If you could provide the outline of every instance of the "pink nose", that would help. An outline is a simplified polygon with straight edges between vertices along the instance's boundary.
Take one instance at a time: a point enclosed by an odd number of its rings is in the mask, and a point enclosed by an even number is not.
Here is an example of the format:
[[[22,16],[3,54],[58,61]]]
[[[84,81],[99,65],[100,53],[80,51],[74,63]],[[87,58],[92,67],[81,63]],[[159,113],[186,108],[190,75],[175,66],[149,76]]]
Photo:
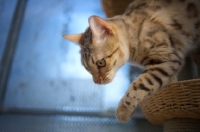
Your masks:
[[[101,77],[94,79],[94,82],[97,84],[101,84]]]
[[[101,83],[100,79],[93,81],[97,84],[101,84]]]

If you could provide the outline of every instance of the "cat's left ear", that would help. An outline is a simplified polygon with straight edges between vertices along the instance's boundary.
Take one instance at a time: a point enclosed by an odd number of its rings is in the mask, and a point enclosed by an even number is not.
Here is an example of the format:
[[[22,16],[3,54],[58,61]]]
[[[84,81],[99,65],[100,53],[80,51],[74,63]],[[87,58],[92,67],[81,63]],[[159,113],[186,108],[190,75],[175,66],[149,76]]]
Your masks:
[[[64,38],[71,41],[76,43],[77,44],[81,46],[81,39],[83,34],[70,34],[68,35],[63,35]]]
[[[92,16],[89,18],[89,22],[90,28],[92,32],[92,34],[95,40],[96,39],[103,38],[103,37],[115,35],[114,34],[113,28],[111,24],[105,20],[97,16]]]

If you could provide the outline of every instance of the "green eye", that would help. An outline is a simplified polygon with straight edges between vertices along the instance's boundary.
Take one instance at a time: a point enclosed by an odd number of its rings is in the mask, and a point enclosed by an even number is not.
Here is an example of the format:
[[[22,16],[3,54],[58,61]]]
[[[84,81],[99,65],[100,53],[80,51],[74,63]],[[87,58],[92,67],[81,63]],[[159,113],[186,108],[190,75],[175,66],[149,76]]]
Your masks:
[[[105,67],[106,65],[106,63],[104,59],[97,61],[97,63],[96,63],[98,67]]]

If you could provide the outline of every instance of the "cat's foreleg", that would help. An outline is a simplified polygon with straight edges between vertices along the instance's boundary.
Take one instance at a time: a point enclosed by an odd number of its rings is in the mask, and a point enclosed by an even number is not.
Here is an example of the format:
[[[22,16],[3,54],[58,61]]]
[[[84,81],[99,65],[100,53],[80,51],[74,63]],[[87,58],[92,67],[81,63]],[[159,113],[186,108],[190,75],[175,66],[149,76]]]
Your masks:
[[[172,80],[176,75],[181,68],[183,63],[179,60],[172,60],[174,61],[170,61],[155,65],[151,65],[146,67],[144,72],[132,83],[124,96],[121,100],[118,106],[116,114],[117,119],[121,122],[125,122],[129,120],[132,116],[134,112],[134,110],[139,102],[140,102],[146,97],[150,95],[158,90],[172,81]]]

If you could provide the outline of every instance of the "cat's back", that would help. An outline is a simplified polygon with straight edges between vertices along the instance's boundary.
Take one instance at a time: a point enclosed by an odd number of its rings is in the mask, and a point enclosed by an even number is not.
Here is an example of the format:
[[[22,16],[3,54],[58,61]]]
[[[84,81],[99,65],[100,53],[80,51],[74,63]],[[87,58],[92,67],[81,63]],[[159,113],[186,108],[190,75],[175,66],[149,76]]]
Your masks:
[[[130,25],[135,29],[141,25],[143,29],[149,29],[148,24],[145,25],[143,19],[147,23],[148,21],[153,24],[152,29],[154,29],[158,27],[157,25],[161,25],[160,27],[167,31],[173,38],[178,39],[187,47],[184,48],[190,48],[188,47],[192,44],[189,43],[198,43],[200,42],[199,38],[200,34],[200,1],[198,0],[134,0],[128,7],[124,14],[124,16],[128,17],[130,19],[126,19],[130,24],[130,20],[135,23]],[[139,24],[142,23],[144,24]]]
[[[200,5],[200,1],[198,0],[132,0],[134,1],[130,4],[125,12],[125,15],[133,15],[140,12],[144,12],[153,17],[161,17],[162,15],[162,18],[167,17],[181,19],[199,19],[200,17],[200,8],[199,10]]]

